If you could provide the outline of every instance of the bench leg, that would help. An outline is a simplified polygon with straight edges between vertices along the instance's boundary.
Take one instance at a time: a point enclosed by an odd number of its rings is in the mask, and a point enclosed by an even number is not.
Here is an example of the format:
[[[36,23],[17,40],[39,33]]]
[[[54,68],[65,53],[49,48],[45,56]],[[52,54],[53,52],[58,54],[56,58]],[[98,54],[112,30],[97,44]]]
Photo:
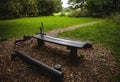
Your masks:
[[[73,57],[77,57],[77,48],[73,47],[68,47],[68,48],[70,51],[70,56]]]
[[[43,40],[37,39],[38,45],[38,47],[40,47],[44,45],[44,41]]]

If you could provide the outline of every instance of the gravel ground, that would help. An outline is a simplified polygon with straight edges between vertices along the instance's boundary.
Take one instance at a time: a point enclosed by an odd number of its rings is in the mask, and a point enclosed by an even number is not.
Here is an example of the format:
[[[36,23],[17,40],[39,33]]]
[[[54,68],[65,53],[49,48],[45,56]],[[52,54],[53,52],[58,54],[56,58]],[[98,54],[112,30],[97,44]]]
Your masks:
[[[70,59],[69,55],[69,51],[67,50],[65,46],[63,46],[47,43],[42,47],[41,48],[37,47],[37,43],[35,39],[32,44],[30,41],[28,41],[22,44],[15,46],[14,47],[13,42],[15,41],[14,39],[12,40],[6,41],[2,43],[0,43],[0,82],[49,82],[49,77],[47,77],[36,70],[36,68],[23,61],[18,58],[14,59],[16,60],[11,60],[11,53],[16,50],[18,50],[25,53],[25,54],[30,56],[40,61],[41,61],[50,66],[53,67],[57,64],[61,64],[62,66],[62,70],[64,73],[64,82],[114,82],[113,80],[117,75],[120,69],[120,68],[117,67],[111,52],[105,48],[101,45],[97,44],[94,44],[92,49],[83,49],[78,51],[78,55],[79,54],[85,55],[83,59],[77,58],[79,59]]]

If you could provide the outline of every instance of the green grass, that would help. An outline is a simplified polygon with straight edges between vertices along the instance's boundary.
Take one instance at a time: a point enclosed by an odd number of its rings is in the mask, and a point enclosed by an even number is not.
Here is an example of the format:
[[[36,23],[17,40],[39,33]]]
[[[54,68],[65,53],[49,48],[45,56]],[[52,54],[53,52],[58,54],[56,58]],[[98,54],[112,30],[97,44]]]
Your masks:
[[[71,31],[67,31],[60,34],[60,36],[64,36],[67,37],[81,39],[79,40],[87,41],[87,40],[92,42],[94,43],[98,43],[102,44],[113,51],[113,53],[115,53],[117,60],[119,60],[120,62],[120,26],[116,25],[116,24],[104,21],[102,22],[98,23],[100,24],[96,24],[89,26],[81,27],[77,29]]]
[[[101,20],[102,19],[92,18],[72,18],[66,17],[52,16],[49,16],[45,17],[40,17],[24,18],[17,19],[7,20],[0,20],[0,41],[2,41],[6,40],[10,38],[22,36],[26,34],[30,35],[32,34],[36,34],[34,33],[39,32],[39,28],[41,24],[42,21],[44,23],[44,27],[46,28],[44,28],[46,32],[52,30],[56,29],[61,28],[67,27],[73,25],[81,24],[90,22],[97,21]]]

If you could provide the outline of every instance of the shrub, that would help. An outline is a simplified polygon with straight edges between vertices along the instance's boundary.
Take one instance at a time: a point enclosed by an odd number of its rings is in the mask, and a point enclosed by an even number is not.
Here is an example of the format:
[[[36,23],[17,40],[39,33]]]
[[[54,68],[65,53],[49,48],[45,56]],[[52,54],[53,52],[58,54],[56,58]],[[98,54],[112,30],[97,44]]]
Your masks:
[[[66,16],[66,13],[64,12],[59,12],[59,16]]]
[[[72,10],[68,15],[70,17],[77,17],[78,16],[78,12],[76,10]]]
[[[112,14],[111,19],[112,17],[112,22],[117,23],[115,24],[120,25],[120,13],[114,13],[116,14]]]
[[[80,10],[82,9],[75,9],[77,10],[73,10],[67,15],[70,17],[84,17],[89,16],[88,11],[86,9]]]

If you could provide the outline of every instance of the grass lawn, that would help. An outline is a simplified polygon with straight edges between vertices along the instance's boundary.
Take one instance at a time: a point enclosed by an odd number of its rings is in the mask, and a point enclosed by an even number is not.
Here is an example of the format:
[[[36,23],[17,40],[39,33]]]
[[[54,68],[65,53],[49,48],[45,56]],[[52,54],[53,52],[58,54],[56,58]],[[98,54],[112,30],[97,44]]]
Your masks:
[[[92,18],[72,18],[66,17],[52,16],[48,16],[46,17],[40,17],[24,18],[17,19],[7,20],[0,20],[0,41],[2,41],[6,40],[10,38],[22,36],[26,34],[30,35],[31,34],[36,34],[34,33],[39,32],[39,28],[41,24],[42,21],[44,23],[45,31],[48,31],[56,29],[61,28],[67,27],[73,25],[81,24],[90,22],[97,21],[98,21],[102,19]]]
[[[102,22],[98,23],[100,24],[96,24],[89,26],[81,27],[77,29],[71,31],[67,31],[60,34],[60,36],[63,36],[72,38],[76,38],[85,41],[83,40],[87,41],[88,40],[94,43],[99,43],[104,44],[107,48],[111,49],[116,56],[117,60],[119,60],[120,62],[120,28],[119,28],[120,26],[117,25],[113,23],[109,23],[109,22],[104,21]]]

